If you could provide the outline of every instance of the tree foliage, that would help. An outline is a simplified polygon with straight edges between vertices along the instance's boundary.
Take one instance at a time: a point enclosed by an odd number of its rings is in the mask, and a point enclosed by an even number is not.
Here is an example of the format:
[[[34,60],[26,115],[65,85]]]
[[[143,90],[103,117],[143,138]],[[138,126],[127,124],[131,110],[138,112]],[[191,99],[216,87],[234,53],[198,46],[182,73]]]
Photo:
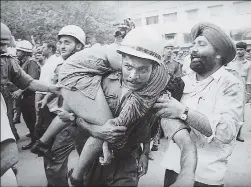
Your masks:
[[[115,29],[112,24],[116,17],[115,10],[115,4],[98,1],[1,1],[1,22],[5,23],[10,29],[15,38],[25,39],[31,41],[31,35],[35,36],[34,37],[37,44],[45,40],[57,40],[57,34],[62,27],[68,25],[78,25],[84,30],[87,35],[87,38],[95,37],[98,43],[110,42],[113,38],[112,34]]]

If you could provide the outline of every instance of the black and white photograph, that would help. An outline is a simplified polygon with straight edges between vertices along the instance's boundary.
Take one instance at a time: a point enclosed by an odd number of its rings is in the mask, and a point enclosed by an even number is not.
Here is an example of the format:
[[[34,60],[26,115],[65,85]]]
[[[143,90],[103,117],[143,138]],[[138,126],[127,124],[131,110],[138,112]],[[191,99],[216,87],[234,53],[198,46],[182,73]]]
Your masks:
[[[0,187],[6,187],[143,187],[251,187],[251,1],[23,1],[13,1],[1,0],[1,82],[0,86],[1,96],[1,168]]]

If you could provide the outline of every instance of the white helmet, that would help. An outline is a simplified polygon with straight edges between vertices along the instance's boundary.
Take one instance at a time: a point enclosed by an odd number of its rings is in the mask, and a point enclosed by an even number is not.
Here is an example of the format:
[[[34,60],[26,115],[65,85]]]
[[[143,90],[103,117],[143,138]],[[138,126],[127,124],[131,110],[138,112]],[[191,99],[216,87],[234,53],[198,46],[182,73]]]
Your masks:
[[[66,35],[74,37],[80,41],[78,42],[81,42],[84,46],[86,42],[86,35],[84,31],[78,26],[72,25],[68,25],[64,27],[59,31],[58,36],[58,37],[64,35]]]
[[[160,64],[162,60],[162,56],[164,45],[164,40],[161,35],[162,34],[159,34],[154,30],[148,27],[139,27],[130,31],[125,37],[121,44],[121,47],[116,51],[119,53],[124,54],[122,53],[127,54],[138,57],[152,60]]]
[[[167,41],[165,42],[165,46],[163,47],[174,47],[174,41],[172,40]]]
[[[32,52],[33,47],[31,43],[30,42],[26,40],[22,40],[22,41],[17,42],[16,46],[16,50],[19,50],[27,52]]]

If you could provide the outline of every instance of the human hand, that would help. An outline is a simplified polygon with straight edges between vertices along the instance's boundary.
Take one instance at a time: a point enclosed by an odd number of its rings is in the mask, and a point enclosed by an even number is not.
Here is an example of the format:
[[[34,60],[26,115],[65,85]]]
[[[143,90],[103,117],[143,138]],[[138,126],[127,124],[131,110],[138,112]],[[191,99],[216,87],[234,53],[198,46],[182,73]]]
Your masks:
[[[148,159],[149,161],[148,155],[144,154],[143,153],[140,157],[138,167],[138,172],[139,176],[137,177],[141,177],[147,173],[148,169]]]
[[[105,141],[112,144],[117,142],[118,140],[122,139],[125,135],[127,128],[124,126],[116,126],[115,123],[116,121],[113,119],[109,119],[105,124],[99,127],[99,131],[97,132],[96,130],[96,136]]]
[[[22,95],[23,91],[19,89],[19,90],[16,91],[12,93],[12,97],[15,99],[17,99]]]
[[[61,90],[62,86],[60,85],[49,85],[48,88],[48,92],[54,93],[58,95],[62,94],[61,93]]]
[[[45,98],[41,100],[42,101],[37,102],[37,106],[39,110],[40,109],[44,108],[47,103],[47,100]]]
[[[178,101],[174,98],[169,96],[165,94],[157,100],[153,107],[154,108],[158,110],[156,114],[158,116],[162,118],[178,118],[182,115],[185,110],[185,106]]]
[[[59,117],[63,122],[68,123],[73,122],[69,119],[71,119],[72,115],[74,115],[74,113],[71,113],[61,108],[58,108],[57,111],[57,113]]]

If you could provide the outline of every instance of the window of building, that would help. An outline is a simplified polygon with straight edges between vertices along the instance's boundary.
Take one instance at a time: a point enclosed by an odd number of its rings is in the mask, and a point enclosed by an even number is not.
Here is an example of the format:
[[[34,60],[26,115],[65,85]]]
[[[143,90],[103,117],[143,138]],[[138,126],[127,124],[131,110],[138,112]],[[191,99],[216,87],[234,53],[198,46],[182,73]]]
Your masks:
[[[168,33],[170,34],[165,34],[165,39],[168,40],[174,40],[176,35],[176,33]]]
[[[173,22],[177,21],[177,12],[173,13],[163,14],[163,23]]]
[[[146,24],[149,25],[154,24],[158,24],[159,20],[158,18],[160,17],[157,16],[153,16],[149,17],[146,17]]]
[[[251,40],[251,29],[238,29],[230,31],[230,37],[235,41],[250,40]]]
[[[241,2],[235,2],[234,5],[235,10],[236,14],[244,14],[251,13],[251,1],[245,1]]]
[[[138,26],[142,26],[142,19],[140,18],[136,18],[138,19],[133,19],[133,21],[136,27]]]
[[[198,15],[198,9],[191,9],[193,10],[188,10],[186,11],[188,20],[193,20],[197,19]]]
[[[208,7],[209,11],[211,16],[220,16],[223,10],[223,5],[218,5],[216,6],[212,6]]]
[[[183,33],[184,39],[184,43],[187,44],[188,44],[192,43],[192,37],[190,33]]]

